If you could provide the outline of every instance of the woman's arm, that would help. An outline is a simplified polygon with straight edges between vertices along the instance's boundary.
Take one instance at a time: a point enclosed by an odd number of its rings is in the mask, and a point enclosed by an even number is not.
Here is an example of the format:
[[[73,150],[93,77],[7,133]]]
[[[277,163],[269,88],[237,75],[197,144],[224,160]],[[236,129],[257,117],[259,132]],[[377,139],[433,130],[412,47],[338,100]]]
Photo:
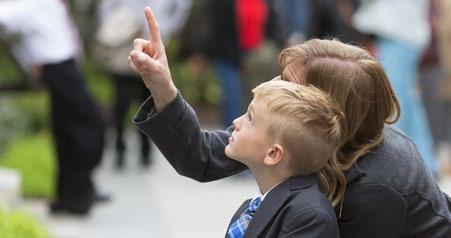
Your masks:
[[[163,44],[161,40],[158,24],[150,8],[146,7],[145,12],[151,36],[151,41],[140,39],[134,40],[134,50],[130,53],[129,62],[131,67],[140,74],[146,86],[150,91],[152,95],[141,107],[135,119],[137,125],[156,145],[178,173],[200,181],[210,181],[229,176],[246,169],[245,165],[225,157],[224,150],[232,129],[224,131],[219,130],[210,132],[201,130],[197,117],[191,106],[186,103],[178,92],[172,80]]]

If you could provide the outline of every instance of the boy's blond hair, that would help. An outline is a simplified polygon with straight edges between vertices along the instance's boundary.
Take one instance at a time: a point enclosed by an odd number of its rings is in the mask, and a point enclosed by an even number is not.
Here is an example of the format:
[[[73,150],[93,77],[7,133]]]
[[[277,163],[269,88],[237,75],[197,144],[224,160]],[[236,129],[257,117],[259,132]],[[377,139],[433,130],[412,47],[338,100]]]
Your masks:
[[[284,81],[279,80],[263,83],[253,89],[254,97],[267,103],[267,107],[271,114],[266,116],[270,118],[267,134],[279,140],[282,145],[287,151],[290,158],[290,166],[293,172],[297,174],[304,175],[320,172],[329,160],[335,160],[336,155],[342,136],[342,128],[343,114],[338,106],[329,95],[314,87],[309,85],[301,85]],[[336,189],[324,189],[332,186],[324,183],[319,185],[327,195],[332,202]]]

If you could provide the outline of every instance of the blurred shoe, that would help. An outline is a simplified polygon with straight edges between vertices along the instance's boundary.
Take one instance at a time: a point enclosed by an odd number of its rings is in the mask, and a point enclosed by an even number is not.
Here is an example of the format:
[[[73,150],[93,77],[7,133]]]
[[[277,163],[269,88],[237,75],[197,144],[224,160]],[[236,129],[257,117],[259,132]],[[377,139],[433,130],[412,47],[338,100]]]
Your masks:
[[[150,158],[149,154],[145,155],[141,155],[141,165],[145,167],[150,167],[151,163],[152,163],[152,159]]]
[[[53,214],[66,213],[74,215],[84,216],[89,214],[90,209],[92,205],[92,200],[90,199],[57,199],[49,205],[50,212]]]
[[[151,154],[151,145],[149,144],[145,144],[144,142],[141,147],[141,158],[140,156],[141,165],[145,167],[149,167],[150,166],[152,161]]]
[[[124,159],[125,161],[124,154],[122,153],[118,153],[116,156],[115,165],[116,169],[118,169],[122,170],[124,167]]]
[[[92,203],[106,203],[111,201],[111,195],[109,194],[97,192],[94,192],[91,199],[92,199]]]
[[[115,143],[115,150],[116,154],[115,163],[117,169],[123,169],[125,160],[125,153],[126,147],[124,141],[123,142],[122,138],[117,138],[116,142]]]
[[[86,198],[66,198],[64,199],[60,198],[50,203],[49,208],[52,214],[64,213],[68,213],[74,215],[79,215],[84,216],[88,214],[92,206],[96,204],[106,203],[111,201],[111,195],[97,192],[94,192],[92,195]]]

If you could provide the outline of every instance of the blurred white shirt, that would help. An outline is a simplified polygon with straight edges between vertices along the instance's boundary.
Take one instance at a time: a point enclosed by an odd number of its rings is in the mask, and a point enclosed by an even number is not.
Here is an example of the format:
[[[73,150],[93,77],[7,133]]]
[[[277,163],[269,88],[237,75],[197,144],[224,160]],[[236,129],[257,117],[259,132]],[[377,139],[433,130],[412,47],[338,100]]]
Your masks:
[[[428,22],[428,13],[429,9],[428,0],[361,0],[361,4],[353,18],[353,25],[360,31],[366,33],[370,33],[405,42],[417,47],[423,47],[429,42],[430,36],[430,30]]]
[[[4,0],[0,2],[0,23],[5,29],[7,34],[19,34],[19,40],[13,44],[13,53],[24,68],[26,70],[30,70],[30,66],[58,63],[75,57],[79,50],[79,42],[78,33],[69,15],[64,1],[60,0]]]
[[[186,21],[192,6],[192,0],[151,0],[153,1],[145,0],[104,0],[100,2],[99,13],[100,22],[107,21],[110,14],[111,14],[122,5],[126,6],[132,15],[127,17],[130,22],[137,21],[141,23],[142,30],[146,35],[142,37],[149,39],[149,32],[147,22],[144,13],[144,7],[149,6],[154,13],[160,28],[160,34],[163,41],[169,39],[172,35],[183,27]],[[120,23],[124,25],[129,25],[133,23]],[[116,30],[123,31],[120,28]]]

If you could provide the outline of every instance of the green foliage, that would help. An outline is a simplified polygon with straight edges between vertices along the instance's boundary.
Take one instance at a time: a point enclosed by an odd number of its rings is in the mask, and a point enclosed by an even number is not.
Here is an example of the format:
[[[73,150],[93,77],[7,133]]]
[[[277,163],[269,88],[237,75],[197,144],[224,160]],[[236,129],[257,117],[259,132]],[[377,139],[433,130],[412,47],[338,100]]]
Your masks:
[[[17,66],[10,57],[10,56],[0,44],[0,83],[8,83],[17,82],[22,79],[22,75]]]
[[[41,90],[39,91],[29,91],[16,95],[15,94],[15,99],[14,104],[24,117],[27,121],[28,129],[28,134],[32,134],[41,131],[49,126],[50,97],[46,90]]]
[[[200,66],[201,70],[196,74],[193,69],[195,62],[190,62],[190,59],[186,60],[180,59],[179,55],[182,47],[180,38],[173,38],[165,44],[165,48],[170,65],[172,78],[176,86],[188,102],[194,106],[202,104],[218,105],[221,100],[222,94],[223,93],[217,79],[213,68],[208,62],[204,62],[204,65]]]
[[[33,92],[28,91],[20,94],[10,93],[4,93],[0,95],[0,155],[9,143],[9,142],[27,134],[32,134],[42,130],[48,126],[48,96],[45,91]]]
[[[183,63],[175,64],[172,68],[171,72],[174,82],[176,86],[180,91],[185,99],[191,104],[195,106],[201,103],[205,103],[209,104],[216,105],[220,102],[222,95],[222,91],[218,83],[212,68],[207,65],[205,71],[201,74],[197,76],[193,75],[189,67],[189,63],[185,62]]]
[[[280,67],[277,61],[278,55],[281,50],[276,44],[270,41],[266,41],[262,43],[262,46],[256,49],[250,53],[246,55],[243,60],[243,68],[241,77],[242,77],[245,88],[244,92],[249,103],[252,99],[253,95],[251,91],[252,89],[261,83],[267,81],[280,74]]]
[[[48,231],[41,226],[37,221],[25,213],[20,211],[6,212],[0,209],[0,237],[5,238],[46,238],[50,237]]]
[[[25,197],[33,197],[52,198],[54,190],[55,165],[52,152],[52,145],[50,136],[44,133],[33,136],[24,137],[15,141],[8,146],[4,154],[0,158],[0,166],[16,169],[22,174],[22,191]]]
[[[27,122],[24,118],[24,114],[15,107],[14,108],[13,98],[7,95],[0,97],[0,153],[4,150],[6,146],[9,142],[26,133],[27,126]]]

